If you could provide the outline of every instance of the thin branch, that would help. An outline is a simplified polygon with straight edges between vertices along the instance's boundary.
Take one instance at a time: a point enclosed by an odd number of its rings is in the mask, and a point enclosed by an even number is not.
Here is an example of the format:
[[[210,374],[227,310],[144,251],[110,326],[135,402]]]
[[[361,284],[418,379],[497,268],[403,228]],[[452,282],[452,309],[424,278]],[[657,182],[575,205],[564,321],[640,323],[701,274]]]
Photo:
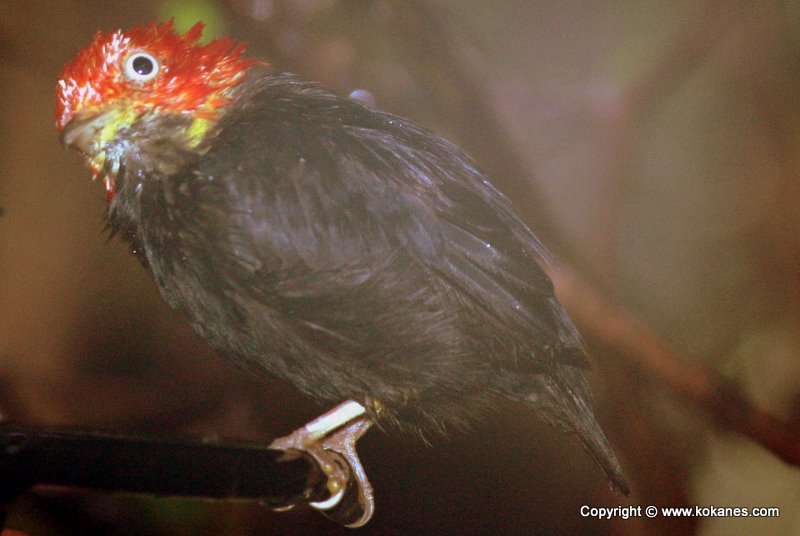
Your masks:
[[[587,337],[616,351],[627,363],[660,386],[666,387],[709,415],[721,425],[745,435],[765,447],[787,463],[800,467],[800,426],[782,420],[757,407],[749,401],[745,394],[714,371],[696,363],[689,357],[674,350],[651,329],[629,312],[611,304],[587,283],[568,270],[551,274],[557,289],[559,298]]]

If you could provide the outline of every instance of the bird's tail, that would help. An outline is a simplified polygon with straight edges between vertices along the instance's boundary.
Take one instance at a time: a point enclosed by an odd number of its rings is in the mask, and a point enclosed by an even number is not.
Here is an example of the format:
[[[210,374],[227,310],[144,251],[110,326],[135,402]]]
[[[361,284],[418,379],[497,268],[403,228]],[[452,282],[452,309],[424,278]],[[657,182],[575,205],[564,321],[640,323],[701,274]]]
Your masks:
[[[532,382],[527,381],[527,393],[521,397],[525,403],[535,407],[547,421],[569,433],[576,434],[590,455],[605,473],[613,489],[627,496],[630,491],[618,461],[594,414],[591,403],[591,398],[586,381],[580,369],[567,365],[557,365],[557,374],[535,375]]]

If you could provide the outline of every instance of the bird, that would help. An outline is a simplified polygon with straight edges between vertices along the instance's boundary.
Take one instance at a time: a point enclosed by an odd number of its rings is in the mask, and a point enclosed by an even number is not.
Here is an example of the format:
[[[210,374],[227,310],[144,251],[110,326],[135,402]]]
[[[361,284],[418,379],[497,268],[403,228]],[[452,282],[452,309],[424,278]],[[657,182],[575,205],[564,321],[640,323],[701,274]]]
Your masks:
[[[589,366],[587,346],[557,298],[544,268],[555,263],[542,244],[475,163],[456,145],[406,119],[373,108],[289,73],[270,74],[265,62],[245,56],[245,44],[225,36],[202,44],[202,22],[180,34],[171,21],[147,23],[127,30],[102,31],[65,66],[56,87],[56,126],[63,144],[80,152],[95,179],[103,181],[108,201],[107,220],[112,234],[120,236],[151,274],[165,302],[185,315],[193,329],[222,356],[252,373],[280,378],[318,401],[342,404],[271,446],[308,451],[326,468],[331,499],[313,504],[322,511],[334,507],[349,479],[329,457],[331,451],[345,458],[356,481],[364,513],[351,526],[366,524],[374,508],[373,492],[355,451],[355,442],[374,422],[387,431],[416,434],[425,440],[470,427],[493,412],[501,400],[516,401],[580,441],[617,491],[629,493],[623,472],[595,416],[584,372]]]

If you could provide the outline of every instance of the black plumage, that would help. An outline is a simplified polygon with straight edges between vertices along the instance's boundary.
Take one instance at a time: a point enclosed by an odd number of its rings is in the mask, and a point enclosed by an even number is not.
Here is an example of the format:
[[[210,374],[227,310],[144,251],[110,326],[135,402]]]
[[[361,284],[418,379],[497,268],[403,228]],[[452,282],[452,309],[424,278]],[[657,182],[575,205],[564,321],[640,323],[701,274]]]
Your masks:
[[[581,371],[587,366],[586,351],[578,332],[554,296],[553,285],[538,264],[551,262],[541,244],[468,157],[452,144],[406,120],[374,110],[287,75],[259,76],[238,87],[224,114],[199,146],[189,150],[179,135],[185,116],[146,115],[119,133],[107,152],[121,156],[109,218],[112,229],[126,237],[151,271],[165,300],[185,313],[195,330],[222,354],[254,372],[277,375],[311,396],[328,401],[359,400],[376,421],[423,433],[462,426],[488,412],[499,398],[514,399],[538,410],[545,419],[578,436],[618,489],[626,489],[620,468],[592,412],[587,386]]]

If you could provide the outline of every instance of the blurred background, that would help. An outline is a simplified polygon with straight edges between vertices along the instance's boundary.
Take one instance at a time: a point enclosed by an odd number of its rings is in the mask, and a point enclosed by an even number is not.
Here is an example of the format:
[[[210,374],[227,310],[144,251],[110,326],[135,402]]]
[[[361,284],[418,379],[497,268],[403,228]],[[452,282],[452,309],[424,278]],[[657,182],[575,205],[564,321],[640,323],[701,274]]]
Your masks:
[[[751,403],[795,427],[800,413],[800,2],[789,0],[730,2],[710,1],[353,0],[0,0],[0,411],[9,420],[48,425],[77,425],[109,430],[263,440],[286,434],[324,409],[277,382],[255,381],[223,362],[190,332],[182,318],[162,303],[149,276],[118,240],[108,241],[103,230],[104,194],[74,153],[61,150],[54,127],[54,88],[61,69],[96,32],[172,18],[183,29],[203,19],[209,37],[227,35],[249,42],[249,54],[347,94],[360,89],[382,109],[409,117],[458,143],[478,161],[567,269],[662,337],[684,365],[704,364],[741,390]],[[591,378],[599,414],[635,490],[630,499],[616,496],[575,440],[549,429],[528,412],[510,405],[494,420],[431,448],[373,430],[359,445],[378,498],[378,514],[359,534],[800,534],[800,473],[630,361],[598,330],[579,293],[566,300],[591,344],[594,366]],[[44,489],[25,495],[11,509],[7,527],[31,534],[350,534],[305,508],[278,514],[252,503],[148,498]],[[780,518],[591,519],[580,516],[580,506],[649,505],[778,506]]]

